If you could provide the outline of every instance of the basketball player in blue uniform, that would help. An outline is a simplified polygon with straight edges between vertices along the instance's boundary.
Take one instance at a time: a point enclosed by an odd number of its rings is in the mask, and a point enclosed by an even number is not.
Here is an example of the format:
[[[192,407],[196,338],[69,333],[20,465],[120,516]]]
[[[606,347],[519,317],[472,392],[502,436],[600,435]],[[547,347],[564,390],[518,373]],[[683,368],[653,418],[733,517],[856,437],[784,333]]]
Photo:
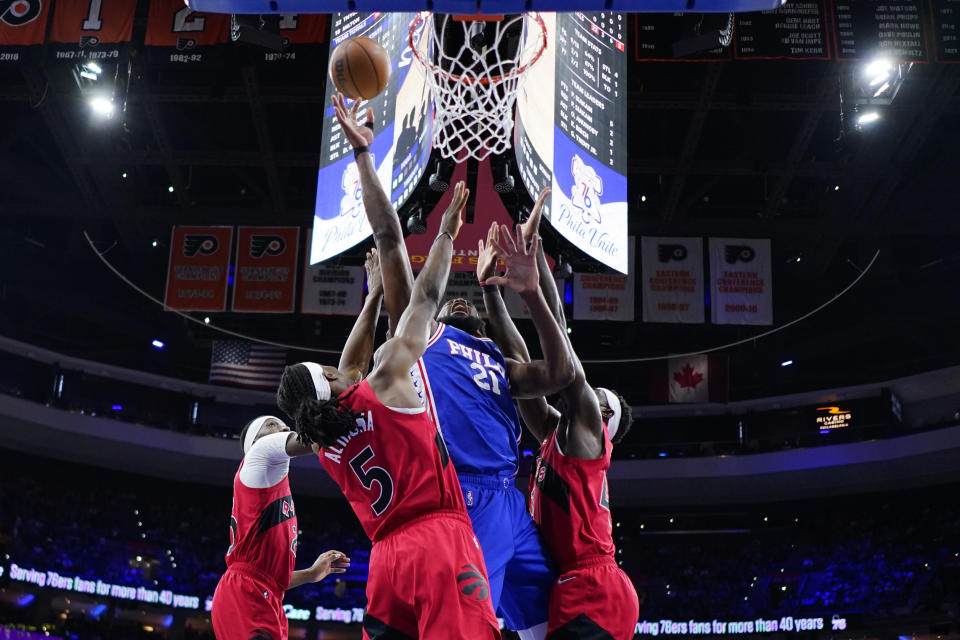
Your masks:
[[[549,591],[555,574],[538,533],[526,509],[524,494],[514,486],[521,426],[512,398],[548,395],[570,383],[572,363],[563,333],[539,292],[526,300],[540,340],[544,360],[524,363],[505,358],[492,340],[485,336],[483,322],[474,306],[462,298],[450,301],[442,307],[425,352],[411,373],[425,406],[442,433],[458,474],[474,531],[482,546],[494,608],[524,640],[544,639],[546,633]],[[413,277],[398,216],[381,187],[368,150],[373,138],[372,114],[368,112],[364,125],[357,120],[358,102],[348,109],[341,95],[335,98],[335,113],[345,135],[354,148],[366,211],[380,255],[385,302],[392,327],[399,319],[411,295]],[[501,258],[526,249],[522,242],[515,243],[510,232],[504,228]]]

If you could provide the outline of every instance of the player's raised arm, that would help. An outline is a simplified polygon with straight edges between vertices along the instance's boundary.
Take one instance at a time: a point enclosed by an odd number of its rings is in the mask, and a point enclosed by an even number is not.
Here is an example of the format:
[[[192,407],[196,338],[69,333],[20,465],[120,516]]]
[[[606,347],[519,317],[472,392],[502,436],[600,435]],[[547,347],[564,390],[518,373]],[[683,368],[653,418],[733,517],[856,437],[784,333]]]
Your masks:
[[[566,327],[566,322],[561,301],[555,280],[546,261],[543,250],[542,243],[537,253],[537,260],[540,288],[550,309],[561,328]],[[532,238],[538,231],[542,216],[542,209],[551,191],[551,187],[545,187],[540,193],[528,219],[522,226],[524,243],[529,246]]]
[[[383,291],[378,250],[375,248],[367,253],[365,267],[367,277],[368,293],[361,311],[347,339],[337,368],[354,383],[360,381],[368,371],[373,352],[376,331],[383,295]]]
[[[489,284],[503,284],[517,291],[528,307],[539,337],[544,359],[526,363],[506,359],[512,394],[515,398],[532,398],[553,393],[569,385],[574,376],[573,362],[563,332],[552,315],[540,290],[536,260],[536,254],[540,243],[539,236],[535,235],[529,248],[524,245],[520,225],[516,227],[516,240],[505,226],[501,227],[500,238],[502,242],[494,241],[494,245],[507,266],[505,276],[495,276],[485,280]]]
[[[353,147],[359,174],[365,211],[374,234],[374,239],[379,251],[383,277],[384,297],[391,329],[395,328],[410,298],[414,280],[399,218],[388,197],[381,187],[369,146],[374,141],[372,111],[367,112],[364,125],[357,119],[358,100],[348,110],[342,95],[338,93],[334,98],[335,114],[346,137]]]
[[[531,360],[526,344],[509,314],[498,285],[486,284],[487,279],[495,274],[498,256],[493,242],[499,238],[499,226],[495,221],[488,232],[487,241],[479,240],[477,275],[482,287],[484,302],[487,312],[487,326],[494,341],[506,358],[512,359],[520,363],[527,363]],[[541,441],[557,424],[559,413],[549,405],[544,396],[535,398],[518,400],[517,407],[524,424],[537,440]]]
[[[453,244],[462,224],[462,212],[470,193],[462,181],[457,183],[451,203],[443,215],[440,231],[433,244],[424,267],[416,280],[409,304],[400,319],[394,337],[384,345],[384,353],[376,370],[370,377],[370,383],[377,394],[397,380],[409,382],[409,369],[423,353],[435,321],[435,317],[448,280],[453,252]]]

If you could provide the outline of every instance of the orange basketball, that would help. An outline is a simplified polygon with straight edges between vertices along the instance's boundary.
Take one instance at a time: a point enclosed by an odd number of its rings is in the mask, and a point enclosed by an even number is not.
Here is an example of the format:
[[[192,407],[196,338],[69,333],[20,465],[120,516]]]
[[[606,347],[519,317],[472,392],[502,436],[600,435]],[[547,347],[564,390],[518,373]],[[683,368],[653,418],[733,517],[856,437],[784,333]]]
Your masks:
[[[362,36],[348,39],[337,46],[331,54],[329,64],[329,73],[335,87],[346,97],[352,99],[370,99],[381,93],[386,87],[390,75],[391,61],[385,49],[375,40]]]

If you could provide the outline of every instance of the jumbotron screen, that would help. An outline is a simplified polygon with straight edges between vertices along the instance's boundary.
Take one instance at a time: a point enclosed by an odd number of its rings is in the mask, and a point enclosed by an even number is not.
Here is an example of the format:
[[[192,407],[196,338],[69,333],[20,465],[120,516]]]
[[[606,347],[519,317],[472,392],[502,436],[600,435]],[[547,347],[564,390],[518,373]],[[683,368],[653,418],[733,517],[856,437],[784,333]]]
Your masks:
[[[589,256],[622,273],[628,272],[626,116],[626,14],[613,12],[599,13],[542,13],[548,32],[548,49],[531,70],[519,92],[517,101],[518,123],[514,140],[519,172],[528,191],[534,199],[543,187],[552,185],[552,195],[545,208],[545,216],[559,233]]]
[[[415,61],[408,45],[409,28],[415,13],[352,12],[332,14],[331,50],[350,37],[365,36],[375,39],[385,48],[392,61],[390,81],[383,93],[359,107],[364,114],[369,106],[373,111],[375,120],[375,139],[370,147],[381,183],[397,208],[410,196],[425,170],[430,154],[430,125],[432,121],[432,104],[421,65]],[[313,265],[339,254],[373,234],[364,212],[358,172],[350,144],[346,139],[334,115],[332,98],[336,90],[329,80],[327,85],[310,261]]]

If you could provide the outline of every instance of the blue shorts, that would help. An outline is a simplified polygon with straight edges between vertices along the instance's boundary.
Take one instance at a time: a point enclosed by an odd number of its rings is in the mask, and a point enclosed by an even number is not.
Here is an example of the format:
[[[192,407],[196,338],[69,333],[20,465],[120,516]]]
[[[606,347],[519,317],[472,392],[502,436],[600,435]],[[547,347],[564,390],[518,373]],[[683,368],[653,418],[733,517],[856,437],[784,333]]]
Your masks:
[[[550,590],[556,573],[532,519],[527,511],[524,496],[514,485],[514,476],[484,476],[468,474],[458,474],[468,512],[472,522],[474,532],[481,546],[488,574],[492,604],[498,615],[504,618],[508,629],[523,630],[547,622]]]

